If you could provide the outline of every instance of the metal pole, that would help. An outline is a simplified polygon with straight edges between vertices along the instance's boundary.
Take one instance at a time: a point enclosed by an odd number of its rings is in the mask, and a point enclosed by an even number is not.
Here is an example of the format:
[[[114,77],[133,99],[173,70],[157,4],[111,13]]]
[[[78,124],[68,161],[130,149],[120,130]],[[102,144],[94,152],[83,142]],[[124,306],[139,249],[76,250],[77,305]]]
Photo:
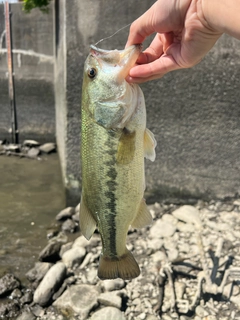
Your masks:
[[[11,119],[12,139],[12,143],[18,144],[19,142],[19,136],[17,122],[17,116],[15,98],[15,93],[14,80],[13,69],[12,48],[11,26],[10,14],[9,9],[9,4],[7,0],[5,3],[5,25],[6,33],[7,55],[8,69],[9,91],[9,96],[11,112]]]

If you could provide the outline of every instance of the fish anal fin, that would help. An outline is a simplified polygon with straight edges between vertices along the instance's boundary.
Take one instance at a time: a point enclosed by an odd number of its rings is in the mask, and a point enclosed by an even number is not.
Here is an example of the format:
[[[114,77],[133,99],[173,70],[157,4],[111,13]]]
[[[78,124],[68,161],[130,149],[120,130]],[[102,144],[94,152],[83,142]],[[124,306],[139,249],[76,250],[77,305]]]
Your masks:
[[[120,164],[128,164],[133,160],[135,152],[136,133],[135,131],[131,132],[128,129],[124,128],[119,141],[117,153],[117,163]]]
[[[148,129],[146,127],[144,134],[144,154],[145,158],[150,159],[148,160],[154,161],[156,157],[155,148],[157,144],[156,140],[153,133]]]
[[[80,207],[79,221],[80,225],[80,229],[85,238],[88,240],[90,239],[96,228],[96,222],[92,215],[90,211],[87,207],[83,198],[82,196]]]
[[[100,256],[99,266],[98,271],[98,277],[103,280],[110,279],[122,278],[124,280],[129,280],[138,277],[140,273],[140,270],[138,265],[135,259],[130,251],[126,249],[126,250],[125,254],[120,257],[109,257],[104,255],[104,254]]]
[[[143,201],[141,201],[137,215],[134,220],[131,224],[132,227],[135,228],[141,228],[146,226],[152,224],[152,217],[147,207],[146,203],[144,199],[141,200]]]

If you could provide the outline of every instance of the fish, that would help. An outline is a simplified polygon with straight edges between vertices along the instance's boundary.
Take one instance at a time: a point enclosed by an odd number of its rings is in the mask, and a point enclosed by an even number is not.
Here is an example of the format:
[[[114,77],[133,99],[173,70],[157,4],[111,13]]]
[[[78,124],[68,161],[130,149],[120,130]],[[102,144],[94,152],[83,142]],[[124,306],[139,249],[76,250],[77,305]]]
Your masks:
[[[84,64],[82,94],[81,115],[81,162],[82,188],[80,210],[80,229],[85,238],[89,240],[97,227],[100,234],[102,243],[102,250],[99,261],[98,274],[99,279],[113,279],[117,278],[132,279],[139,276],[140,268],[133,255],[127,248],[126,243],[129,227],[136,228],[141,228],[152,223],[152,218],[144,199],[145,182],[144,157],[154,161],[156,156],[155,151],[156,141],[152,132],[146,128],[146,110],[143,92],[137,84],[131,84],[126,81],[129,71],[135,64],[143,46],[137,44],[122,50],[106,50],[91,46],[89,54]]]

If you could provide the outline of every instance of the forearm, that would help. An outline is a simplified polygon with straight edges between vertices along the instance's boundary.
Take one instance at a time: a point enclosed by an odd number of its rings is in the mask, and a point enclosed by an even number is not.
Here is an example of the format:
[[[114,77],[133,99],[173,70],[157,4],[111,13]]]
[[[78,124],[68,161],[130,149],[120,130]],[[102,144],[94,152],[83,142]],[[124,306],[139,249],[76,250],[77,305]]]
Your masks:
[[[221,32],[226,33],[236,38],[240,39],[240,0],[200,0],[200,3],[203,17],[206,21],[209,26],[213,29]]]

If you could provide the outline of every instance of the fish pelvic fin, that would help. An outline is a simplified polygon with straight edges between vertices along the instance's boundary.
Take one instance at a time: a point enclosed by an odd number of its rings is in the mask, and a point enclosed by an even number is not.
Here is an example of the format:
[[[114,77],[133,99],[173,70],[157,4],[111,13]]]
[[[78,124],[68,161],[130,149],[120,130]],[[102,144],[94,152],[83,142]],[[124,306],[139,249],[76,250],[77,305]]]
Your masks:
[[[125,254],[119,257],[109,257],[103,254],[100,257],[98,272],[98,277],[103,280],[110,279],[121,278],[124,280],[129,280],[138,277],[140,273],[140,270],[138,264],[130,251],[126,248],[126,250]]]
[[[90,239],[96,228],[96,222],[90,211],[87,207],[85,203],[83,196],[81,199],[80,210],[79,219],[80,229],[85,238],[88,240]]]
[[[152,161],[155,161],[156,156],[155,149],[157,145],[157,143],[153,133],[148,129],[146,127],[144,134],[144,154],[145,158],[146,158]]]
[[[141,228],[146,226],[152,224],[152,218],[151,214],[148,209],[144,198],[143,200],[142,198],[137,215],[134,220],[131,224],[132,227],[135,228]]]

